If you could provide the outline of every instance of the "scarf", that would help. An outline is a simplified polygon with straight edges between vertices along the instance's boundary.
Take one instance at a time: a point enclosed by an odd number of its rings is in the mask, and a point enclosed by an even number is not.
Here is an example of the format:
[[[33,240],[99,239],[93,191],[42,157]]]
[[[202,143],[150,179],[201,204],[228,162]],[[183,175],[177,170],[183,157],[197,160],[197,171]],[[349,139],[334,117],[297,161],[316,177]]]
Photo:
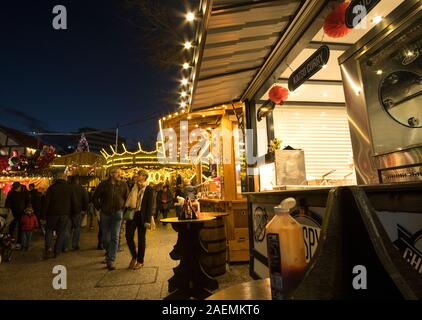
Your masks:
[[[144,184],[135,184],[130,192],[125,205],[128,208],[136,209],[140,208],[144,192],[148,184],[146,181]]]

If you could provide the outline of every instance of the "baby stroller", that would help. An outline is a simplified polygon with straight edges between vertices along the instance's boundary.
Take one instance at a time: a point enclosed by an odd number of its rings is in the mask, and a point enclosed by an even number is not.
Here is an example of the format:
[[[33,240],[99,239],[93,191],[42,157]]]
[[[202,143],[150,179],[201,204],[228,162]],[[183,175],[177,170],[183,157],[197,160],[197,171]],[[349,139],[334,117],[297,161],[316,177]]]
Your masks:
[[[15,241],[12,237],[8,232],[8,226],[6,222],[6,218],[5,217],[0,215],[0,264],[3,262],[10,262],[12,258],[13,250],[15,246]]]

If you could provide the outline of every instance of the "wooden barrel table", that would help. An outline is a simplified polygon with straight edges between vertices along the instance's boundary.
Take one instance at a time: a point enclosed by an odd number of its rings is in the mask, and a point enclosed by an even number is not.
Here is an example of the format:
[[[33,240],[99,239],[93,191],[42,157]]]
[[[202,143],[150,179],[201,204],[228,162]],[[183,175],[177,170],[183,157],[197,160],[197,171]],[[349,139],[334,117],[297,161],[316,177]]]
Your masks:
[[[201,262],[203,268],[210,276],[214,277],[223,275],[226,271],[227,247],[227,241],[224,217],[228,215],[228,213],[220,212],[202,212],[211,217],[215,217],[216,219],[205,223],[200,234],[202,244],[207,251],[207,253],[202,257]]]

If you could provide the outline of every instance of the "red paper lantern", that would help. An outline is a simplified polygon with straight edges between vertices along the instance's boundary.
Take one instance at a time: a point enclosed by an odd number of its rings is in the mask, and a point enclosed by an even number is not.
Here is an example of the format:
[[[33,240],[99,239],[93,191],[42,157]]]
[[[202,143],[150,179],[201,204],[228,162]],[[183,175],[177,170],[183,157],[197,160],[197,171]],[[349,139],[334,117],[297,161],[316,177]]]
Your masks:
[[[279,104],[287,100],[288,99],[289,91],[289,90],[281,86],[275,85],[269,92],[269,98],[273,103],[278,104]]]
[[[323,28],[326,35],[332,38],[341,38],[347,35],[351,30],[346,25],[345,21],[346,11],[350,3],[348,2],[344,2],[337,5],[334,9],[325,19]]]

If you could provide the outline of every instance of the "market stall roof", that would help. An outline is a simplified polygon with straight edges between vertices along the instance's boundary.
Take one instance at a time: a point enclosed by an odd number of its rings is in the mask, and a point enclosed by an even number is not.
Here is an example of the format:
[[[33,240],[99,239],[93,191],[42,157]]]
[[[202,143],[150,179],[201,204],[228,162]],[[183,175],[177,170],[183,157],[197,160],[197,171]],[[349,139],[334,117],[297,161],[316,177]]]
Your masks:
[[[239,100],[251,81],[261,68],[277,43],[286,31],[301,7],[303,1],[297,0],[248,1],[228,0],[216,0],[214,1],[204,1],[208,3],[198,35],[199,42],[194,58],[197,63],[197,68],[193,76],[193,91],[191,105],[191,111],[198,110]]]
[[[223,115],[228,112],[232,112],[232,107],[240,108],[239,104],[227,105],[218,106],[205,110],[194,112],[189,113],[177,114],[179,115],[174,114],[170,117],[168,116],[162,119],[162,129],[172,129],[178,134],[180,131],[181,127],[186,126],[189,132],[197,128],[207,129],[208,127],[213,129],[218,126],[220,122]]]
[[[87,165],[91,166],[96,165],[98,166],[105,165],[106,162],[103,156],[90,152],[76,152],[71,154],[59,157],[54,160],[52,164],[53,167],[63,166],[76,165]]]
[[[8,127],[2,126],[0,126],[0,131],[2,132],[8,137],[14,141],[17,145],[22,146],[33,148],[38,148],[42,147],[42,143],[35,138],[20,131]],[[9,144],[10,146],[10,141]]]
[[[197,35],[197,45],[194,55],[196,68],[191,80],[193,84],[190,107],[190,111],[196,111],[232,102],[255,98],[264,100],[270,87],[279,80],[280,85],[285,85],[292,70],[303,62],[322,44],[327,44],[333,53],[326,70],[322,70],[303,87],[302,93],[291,96],[288,101],[315,101],[315,91],[309,89],[309,85],[321,85],[326,88],[322,97],[317,97],[317,101],[339,104],[344,104],[344,95],[335,93],[342,86],[338,63],[338,58],[373,27],[372,20],[377,15],[384,17],[404,0],[381,1],[367,17],[368,27],[355,29],[343,39],[331,39],[323,35],[322,27],[325,17],[338,2],[330,0],[275,0],[269,1],[204,0],[205,8],[201,9],[203,16]],[[334,91],[332,95],[328,91]]]

